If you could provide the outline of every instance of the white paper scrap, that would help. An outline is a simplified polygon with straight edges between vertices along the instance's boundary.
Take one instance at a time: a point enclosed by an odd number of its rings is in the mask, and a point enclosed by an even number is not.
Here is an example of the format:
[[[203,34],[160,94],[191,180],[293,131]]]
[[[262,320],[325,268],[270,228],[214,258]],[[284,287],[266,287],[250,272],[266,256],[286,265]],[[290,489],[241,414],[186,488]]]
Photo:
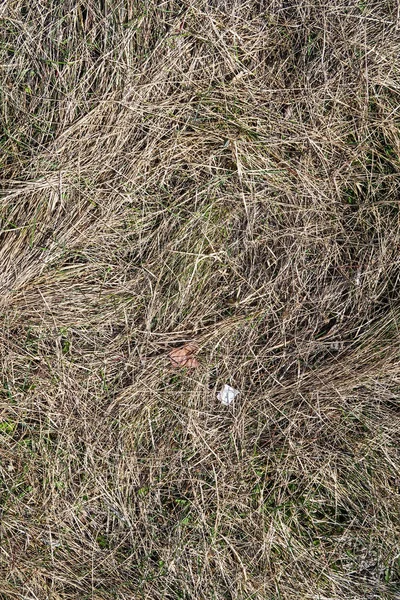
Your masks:
[[[229,385],[225,384],[220,392],[218,392],[217,397],[221,402],[223,405],[228,406],[232,404],[240,392]]]

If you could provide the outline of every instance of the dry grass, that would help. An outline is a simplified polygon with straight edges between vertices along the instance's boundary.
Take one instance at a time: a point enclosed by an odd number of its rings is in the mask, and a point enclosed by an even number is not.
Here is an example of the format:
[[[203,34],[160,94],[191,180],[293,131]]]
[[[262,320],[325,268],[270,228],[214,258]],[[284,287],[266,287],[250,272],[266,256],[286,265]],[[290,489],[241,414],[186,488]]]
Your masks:
[[[4,1],[0,8],[1,132],[0,343],[1,371],[0,429],[1,501],[0,598],[7,600],[251,600],[363,600],[400,598],[399,486],[400,378],[399,321],[400,15],[396,0],[128,0]],[[200,367],[193,371],[171,369],[167,352],[185,342],[198,344]],[[215,394],[225,382],[242,391],[234,408],[222,407]]]

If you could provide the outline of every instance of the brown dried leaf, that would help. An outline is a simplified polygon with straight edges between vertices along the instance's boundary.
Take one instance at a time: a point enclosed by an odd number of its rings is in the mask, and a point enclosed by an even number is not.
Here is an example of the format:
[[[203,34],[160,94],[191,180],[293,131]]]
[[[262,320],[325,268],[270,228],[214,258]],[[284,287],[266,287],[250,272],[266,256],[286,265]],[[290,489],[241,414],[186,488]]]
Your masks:
[[[188,343],[181,347],[173,349],[169,354],[170,361],[173,368],[197,368],[199,365],[199,361],[195,358],[194,354],[198,351],[198,346],[193,343]]]

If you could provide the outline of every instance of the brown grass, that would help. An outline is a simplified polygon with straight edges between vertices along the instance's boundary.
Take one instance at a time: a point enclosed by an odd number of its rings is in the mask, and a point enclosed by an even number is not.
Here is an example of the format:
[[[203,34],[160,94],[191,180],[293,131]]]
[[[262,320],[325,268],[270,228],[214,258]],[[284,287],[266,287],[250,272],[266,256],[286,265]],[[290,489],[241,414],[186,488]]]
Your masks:
[[[400,13],[395,0],[125,0],[5,1],[0,5],[1,134],[0,257],[0,351],[1,367],[0,440],[1,507],[0,598],[36,600],[367,600],[400,598],[399,486],[400,392],[399,302],[400,195]],[[188,342],[198,345],[196,370],[171,369],[168,352]],[[225,382],[241,390],[233,408],[222,406],[215,395]]]

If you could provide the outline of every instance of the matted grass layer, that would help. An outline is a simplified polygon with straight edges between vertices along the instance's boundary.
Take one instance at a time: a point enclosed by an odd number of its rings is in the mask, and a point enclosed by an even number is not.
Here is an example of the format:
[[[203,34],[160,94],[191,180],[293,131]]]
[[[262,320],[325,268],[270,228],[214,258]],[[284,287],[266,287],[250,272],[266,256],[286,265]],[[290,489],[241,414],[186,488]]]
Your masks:
[[[400,427],[399,170],[400,14],[396,0],[125,0],[5,1],[0,6],[0,152],[1,174],[0,215],[0,448],[1,502],[0,597],[6,600],[393,600],[400,597],[399,440]],[[198,369],[171,369],[167,353],[185,343],[198,344]],[[215,394],[226,382],[241,391],[233,407],[222,406]]]

